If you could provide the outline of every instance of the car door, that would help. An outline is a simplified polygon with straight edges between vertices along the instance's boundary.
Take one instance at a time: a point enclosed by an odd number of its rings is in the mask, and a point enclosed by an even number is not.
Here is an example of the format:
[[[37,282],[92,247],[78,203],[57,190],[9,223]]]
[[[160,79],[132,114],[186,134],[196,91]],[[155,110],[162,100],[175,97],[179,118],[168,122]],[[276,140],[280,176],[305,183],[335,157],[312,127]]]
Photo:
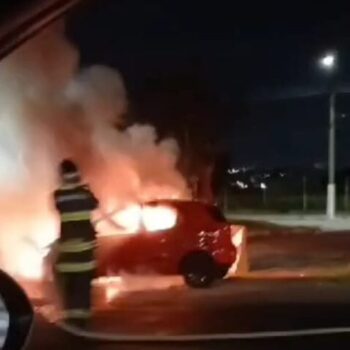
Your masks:
[[[148,269],[151,272],[163,274],[169,274],[169,265],[171,265],[172,251],[171,247],[173,239],[173,233],[171,228],[167,230],[162,230],[151,232],[145,232],[144,237],[144,245],[147,249],[147,253],[144,257],[144,267]]]
[[[149,244],[149,240],[145,233],[141,231],[130,235],[114,250],[115,262],[115,269],[118,269],[119,273],[144,274],[148,269],[147,261],[149,260],[150,249]]]
[[[172,262],[173,258],[173,249],[175,242],[174,240],[177,227],[178,213],[175,207],[159,204],[161,205],[148,206],[150,207],[144,206],[144,213],[145,215],[143,219],[144,229],[144,245],[148,251],[145,255],[145,264],[149,269],[151,271],[163,274],[167,274],[171,273]]]

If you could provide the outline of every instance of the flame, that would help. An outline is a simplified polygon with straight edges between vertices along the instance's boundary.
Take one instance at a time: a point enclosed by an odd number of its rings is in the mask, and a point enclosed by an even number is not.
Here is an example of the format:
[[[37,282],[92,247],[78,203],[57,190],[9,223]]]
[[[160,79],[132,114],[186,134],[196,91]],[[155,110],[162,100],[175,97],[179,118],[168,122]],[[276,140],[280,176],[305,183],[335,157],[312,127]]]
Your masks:
[[[136,275],[124,273],[123,272],[118,276],[110,276],[100,277],[93,282],[94,285],[99,287],[103,289],[104,297],[104,301],[110,304],[116,299],[123,293],[143,291],[150,290],[164,290],[173,287],[177,286],[178,287],[183,285],[183,281],[181,277],[177,276],[143,275]]]
[[[17,252],[11,268],[15,274],[19,277],[31,280],[41,280],[44,276],[44,260],[50,251],[50,247],[58,237],[58,219],[51,213],[30,219],[30,234],[22,236],[15,242]],[[132,204],[114,213],[108,219],[104,217],[97,222],[96,228],[100,236],[136,234],[142,230],[149,232],[154,232],[171,228],[177,223],[177,212],[174,208],[164,205],[148,205]],[[106,290],[106,296],[107,300],[115,299],[119,292],[119,287],[113,279]]]
[[[174,227],[177,221],[177,211],[173,208],[163,205],[158,205],[156,206],[144,206],[142,212],[142,221],[145,228],[148,232],[151,232],[168,229]]]
[[[109,236],[121,234],[135,234],[143,230],[150,232],[154,232],[171,228],[176,225],[178,213],[176,209],[166,205],[140,205],[134,204],[126,207],[119,211],[115,212],[111,215],[102,217],[101,219],[95,221],[95,227],[100,237],[101,236]]]
[[[105,214],[97,213],[98,218],[94,220],[94,225],[99,237],[100,236],[110,236],[127,234],[131,234],[135,233],[139,231],[141,227],[141,206],[136,204],[131,204],[126,207],[121,209],[117,211],[111,211],[111,213]]]
[[[238,249],[239,249],[243,242],[244,228],[240,228],[237,232],[232,235],[232,242],[234,246]]]
[[[161,198],[189,198],[190,193],[185,180],[176,167],[180,150],[175,139],[160,139],[154,126],[137,124],[124,128],[125,122],[123,118],[127,111],[127,94],[120,73],[107,67],[95,66],[80,71],[78,50],[64,36],[64,25],[59,20],[32,38],[0,62],[0,203],[0,267],[13,275],[36,279],[43,276],[43,260],[48,251],[48,246],[58,235],[58,219],[53,218],[50,210],[55,212],[52,193],[58,186],[57,165],[62,158],[70,157],[77,162],[82,175],[104,208],[112,201],[119,204],[111,209],[118,209],[113,219],[121,226],[115,233],[138,232],[142,225],[139,204],[128,208],[127,203],[144,202]],[[106,232],[113,229],[107,226]]]
[[[40,253],[39,253],[33,249],[24,249],[21,254],[19,261],[19,276],[26,279],[35,280],[40,280],[43,276],[43,259]]]
[[[94,283],[96,285],[104,288],[105,295],[105,299],[107,303],[111,303],[113,300],[119,296],[122,290],[122,286],[123,280],[121,276],[108,276],[104,277],[101,277],[95,280]]]
[[[121,232],[124,231],[124,232],[135,233],[140,229],[141,225],[141,212],[142,210],[140,205],[134,204],[116,212],[111,218],[115,224],[121,228]]]
[[[117,298],[120,293],[120,288],[118,286],[112,285],[110,285],[106,287],[106,299],[107,303],[111,303],[113,300]]]
[[[237,255],[236,260],[232,265],[229,270],[228,275],[233,276],[240,272],[240,265],[245,262],[244,261],[246,257],[246,251],[245,232],[245,228],[243,227],[239,228],[237,232],[237,226],[232,225],[231,228],[231,238],[232,244],[236,247],[237,251]]]
[[[18,233],[13,236],[13,245],[16,249],[9,252],[6,261],[7,263],[4,267],[7,271],[15,276],[29,280],[39,280],[43,278],[44,274],[44,259],[49,254],[51,246],[58,236],[58,221],[54,214],[50,212],[42,216],[34,214],[31,216],[23,217],[21,225],[18,222],[14,221],[11,227],[10,233]]]

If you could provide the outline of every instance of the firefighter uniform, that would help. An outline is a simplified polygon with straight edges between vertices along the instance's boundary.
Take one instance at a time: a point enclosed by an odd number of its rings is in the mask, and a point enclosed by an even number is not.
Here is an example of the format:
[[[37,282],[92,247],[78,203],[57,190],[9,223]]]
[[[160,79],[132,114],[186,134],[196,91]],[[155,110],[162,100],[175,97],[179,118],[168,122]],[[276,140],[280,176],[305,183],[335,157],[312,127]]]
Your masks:
[[[61,228],[57,246],[57,256],[54,268],[57,281],[59,285],[63,307],[63,318],[68,322],[81,326],[85,325],[90,316],[91,304],[91,283],[95,273],[96,265],[94,253],[96,245],[95,235],[95,231],[90,219],[90,215],[92,210],[96,209],[98,203],[96,199],[89,189],[79,183],[68,183],[64,181],[60,189],[56,190],[54,194],[56,206],[60,214],[61,222]]]

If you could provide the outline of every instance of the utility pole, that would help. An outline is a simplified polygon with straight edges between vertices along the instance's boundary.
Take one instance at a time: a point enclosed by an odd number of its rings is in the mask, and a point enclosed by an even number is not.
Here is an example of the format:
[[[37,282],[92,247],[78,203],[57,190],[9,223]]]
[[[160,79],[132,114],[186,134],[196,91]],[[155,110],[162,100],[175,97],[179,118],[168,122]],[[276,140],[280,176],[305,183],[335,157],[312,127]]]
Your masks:
[[[336,96],[335,92],[330,93],[329,106],[329,128],[328,151],[328,174],[327,197],[327,215],[328,219],[332,219],[335,217],[336,207],[336,196],[335,173],[335,160],[336,148],[335,150],[336,133],[335,122],[336,124],[335,101]]]

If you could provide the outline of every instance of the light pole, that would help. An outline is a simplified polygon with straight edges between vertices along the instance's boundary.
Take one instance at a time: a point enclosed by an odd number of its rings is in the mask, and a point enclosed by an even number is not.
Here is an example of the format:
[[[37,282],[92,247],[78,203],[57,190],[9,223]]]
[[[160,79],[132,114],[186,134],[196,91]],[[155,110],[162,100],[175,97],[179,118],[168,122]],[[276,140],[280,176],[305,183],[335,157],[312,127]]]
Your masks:
[[[304,175],[303,174],[302,181],[302,185],[303,195],[302,199],[303,205],[302,204],[303,209],[303,213],[307,213],[306,212],[308,208],[308,204],[307,187],[307,177]]]
[[[336,97],[336,93],[332,85],[329,98],[329,121],[328,134],[329,132],[328,141],[328,174],[327,197],[327,206],[326,213],[328,218],[332,220],[335,216],[336,208],[336,195],[335,172],[336,138],[336,130],[335,126],[336,120],[335,101]],[[336,64],[337,58],[335,53],[328,53],[321,58],[319,62],[321,67],[326,70],[334,74],[336,68]]]
[[[263,204],[264,208],[266,208],[267,202],[266,193],[267,189],[267,185],[266,184],[262,182],[261,184],[260,182],[260,187],[262,191],[262,196]]]

